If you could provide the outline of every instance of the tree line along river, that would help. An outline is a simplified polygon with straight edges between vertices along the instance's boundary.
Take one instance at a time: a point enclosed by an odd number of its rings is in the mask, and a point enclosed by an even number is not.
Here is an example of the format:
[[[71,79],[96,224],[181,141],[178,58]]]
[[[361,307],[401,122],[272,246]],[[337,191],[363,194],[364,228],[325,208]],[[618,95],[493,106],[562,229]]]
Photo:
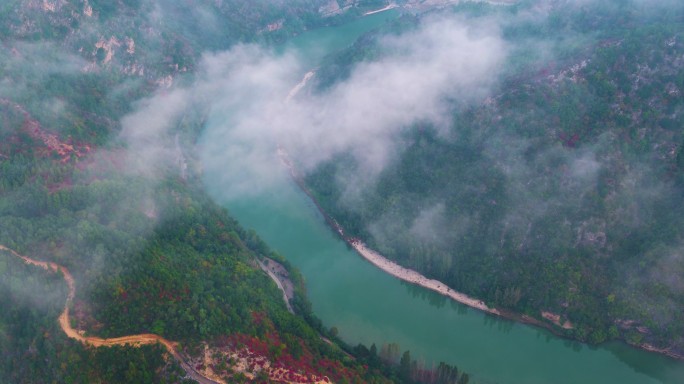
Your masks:
[[[684,383],[684,363],[617,343],[610,343],[594,347],[556,337],[544,330],[493,317],[454,302],[431,291],[402,282],[386,274],[360,257],[328,227],[314,204],[289,178],[286,167],[272,188],[249,196],[229,197],[224,193],[230,181],[220,164],[208,161],[204,167],[204,182],[211,195],[228,210],[244,227],[254,229],[271,247],[283,255],[303,273],[315,314],[322,319],[326,327],[336,326],[341,338],[352,345],[398,343],[401,350],[410,350],[412,357],[425,362],[427,366],[444,361],[470,373],[474,382],[483,383],[541,384],[602,383],[638,384],[659,383]],[[284,44],[283,50],[294,49],[314,67],[325,54],[348,46],[360,35],[397,16],[399,12],[393,10],[371,15],[346,24],[304,33]],[[205,144],[215,139],[211,121],[226,118],[221,111],[211,116],[202,140]]]

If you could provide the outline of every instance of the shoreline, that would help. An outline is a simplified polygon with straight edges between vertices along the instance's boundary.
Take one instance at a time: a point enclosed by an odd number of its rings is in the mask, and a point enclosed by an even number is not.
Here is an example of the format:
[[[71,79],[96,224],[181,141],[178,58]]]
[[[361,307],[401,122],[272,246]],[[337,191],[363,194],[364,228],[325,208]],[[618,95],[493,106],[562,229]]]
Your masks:
[[[434,279],[430,279],[415,270],[403,267],[369,248],[359,239],[347,236],[340,224],[325,211],[316,198],[306,185],[302,176],[298,174],[291,159],[283,148],[277,147],[277,155],[281,162],[287,169],[292,179],[297,186],[310,200],[322,216],[329,227],[362,258],[384,272],[389,274],[396,278],[427,289],[447,297],[457,302],[480,311],[519,323],[540,327],[559,337],[587,344],[566,334],[568,330],[572,330],[570,323],[548,323],[528,315],[497,308],[488,307],[483,301],[452,289],[442,282]],[[650,352],[659,354],[677,360],[684,361],[684,354],[671,351],[671,348],[660,348],[648,343],[632,344],[623,339],[617,339],[627,345]],[[545,311],[540,311],[540,316],[544,317]]]
[[[272,271],[260,260],[256,257],[256,261],[259,267],[274,281],[278,288],[282,293],[284,301],[288,311],[292,314],[296,314],[294,310],[290,303],[290,298],[288,295],[283,283],[277,275]],[[270,259],[264,257],[265,259],[270,261]]]
[[[552,327],[551,325],[525,315],[520,315],[507,311],[489,307],[482,301],[450,288],[445,284],[437,280],[428,278],[416,271],[399,265],[367,247],[361,240],[346,235],[343,229],[336,220],[329,216],[312,193],[305,184],[302,176],[298,174],[286,151],[278,146],[277,155],[281,162],[287,169],[292,179],[300,190],[308,197],[322,216],[329,227],[362,258],[383,271],[401,280],[436,292],[462,304],[482,311],[491,314],[512,320],[528,324],[536,325],[546,329],[559,336],[564,336]]]
[[[290,102],[307,84],[310,79],[314,76],[316,72],[315,70],[311,70],[304,75],[301,81],[292,88],[285,99],[286,104]]]
[[[394,3],[390,3],[392,4],[388,4],[386,7],[379,9],[375,10],[366,12],[361,16],[366,16],[374,14],[379,13],[393,9],[397,8],[400,6]]]
[[[489,307],[482,301],[452,289],[445,284],[435,279],[430,279],[416,271],[402,266],[390,260],[369,248],[360,239],[344,237],[345,241],[360,255],[365,259],[383,271],[401,280],[429,289],[460,303],[487,313],[502,316],[502,312],[494,308]],[[342,231],[340,227],[339,232]]]

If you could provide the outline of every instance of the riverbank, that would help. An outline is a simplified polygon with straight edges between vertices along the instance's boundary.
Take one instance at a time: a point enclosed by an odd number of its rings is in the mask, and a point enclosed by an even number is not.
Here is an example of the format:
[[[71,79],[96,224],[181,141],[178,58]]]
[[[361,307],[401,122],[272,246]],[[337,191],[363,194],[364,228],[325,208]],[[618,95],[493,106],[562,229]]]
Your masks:
[[[454,290],[440,281],[428,278],[416,271],[399,265],[369,248],[359,239],[347,236],[339,223],[327,214],[311,191],[307,187],[302,176],[298,174],[293,163],[284,149],[279,147],[277,153],[279,159],[289,172],[292,179],[301,191],[305,193],[323,217],[328,226],[334,230],[356,253],[378,268],[395,277],[413,284],[429,289],[470,307],[495,315],[526,323],[543,327],[561,336],[564,336],[552,328],[550,324],[546,324],[536,319],[522,315],[514,317],[508,312],[487,306],[483,301]]]
[[[327,225],[359,255],[365,260],[386,273],[406,282],[426,288],[460,303],[483,312],[516,322],[534,326],[545,329],[556,336],[572,340],[576,340],[570,333],[574,328],[573,324],[567,321],[562,322],[556,319],[558,315],[545,311],[540,311],[539,315],[541,319],[499,308],[489,307],[483,301],[452,289],[441,281],[430,279],[414,270],[403,267],[369,248],[361,240],[346,235],[345,231],[335,219],[329,216],[306,185],[303,176],[298,173],[292,161],[285,150],[279,147],[277,151],[281,163],[286,167],[292,179],[300,190],[307,196],[321,214]],[[659,348],[648,343],[632,344],[622,340],[626,344],[639,349],[660,354],[678,360],[684,360],[684,354],[680,353],[669,348]]]
[[[382,12],[390,10],[399,7],[397,4],[393,3],[392,3],[388,5],[387,6],[377,10],[369,11],[363,14],[363,16],[366,16]]]
[[[305,74],[301,81],[291,89],[285,100],[285,103],[287,103],[301,91],[307,84],[310,79],[315,75],[315,71],[311,70]]]
[[[258,265],[276,284],[283,295],[283,299],[289,312],[295,314],[294,310],[289,301],[294,298],[294,288],[292,282],[287,275],[287,270],[281,265],[273,260],[264,257],[264,262],[258,259],[256,261]]]
[[[494,308],[489,307],[482,301],[453,290],[440,281],[428,278],[414,270],[409,269],[401,266],[388,259],[367,247],[361,240],[354,238],[345,238],[345,239],[352,248],[360,255],[372,264],[389,274],[400,279],[408,282],[431,290],[473,308],[495,315],[501,316],[501,312]],[[343,232],[340,227],[337,232]]]

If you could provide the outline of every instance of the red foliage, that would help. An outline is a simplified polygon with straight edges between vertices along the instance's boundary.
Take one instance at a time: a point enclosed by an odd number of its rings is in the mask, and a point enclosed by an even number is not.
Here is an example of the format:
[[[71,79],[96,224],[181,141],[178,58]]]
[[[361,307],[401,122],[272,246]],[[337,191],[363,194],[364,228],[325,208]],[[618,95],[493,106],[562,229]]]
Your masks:
[[[266,316],[264,313],[260,312],[252,312],[251,314],[253,322],[258,325],[262,324]]]
[[[330,377],[334,381],[341,381],[363,383],[362,375],[367,371],[367,367],[360,368],[360,372],[344,366],[341,362],[314,356],[310,349],[300,339],[299,343],[302,351],[300,355],[296,360],[285,348],[276,358],[270,351],[279,350],[283,343],[276,331],[266,333],[261,339],[256,337],[240,334],[230,336],[228,343],[238,350],[237,354],[241,358],[250,359],[249,369],[253,370],[261,366],[255,359],[264,358],[271,361],[274,371],[280,369],[285,371],[270,378],[277,382],[288,382],[313,383],[319,380],[330,382]]]
[[[0,99],[0,105],[5,105],[15,110],[23,117],[22,130],[30,137],[35,140],[41,141],[45,147],[43,148],[36,148],[35,151],[38,155],[47,157],[51,155],[56,154],[60,159],[60,163],[66,163],[75,158],[80,158],[89,153],[91,149],[88,145],[78,144],[74,144],[70,138],[65,142],[61,140],[58,135],[46,132],[41,126],[39,122],[32,117],[30,113],[20,105],[8,99]]]
[[[569,135],[565,133],[560,133],[559,138],[562,142],[563,146],[570,148],[575,148],[579,140],[580,139],[579,134],[575,133],[571,135]]]

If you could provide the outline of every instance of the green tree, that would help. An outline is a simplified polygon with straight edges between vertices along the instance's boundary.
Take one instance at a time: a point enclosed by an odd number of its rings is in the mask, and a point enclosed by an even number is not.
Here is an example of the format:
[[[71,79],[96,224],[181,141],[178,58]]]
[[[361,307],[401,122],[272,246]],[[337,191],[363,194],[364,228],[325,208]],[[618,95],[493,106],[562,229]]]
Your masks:
[[[398,372],[400,377],[404,380],[409,381],[411,377],[411,360],[410,351],[408,350],[403,353],[403,354],[400,360],[399,366],[399,370]]]

